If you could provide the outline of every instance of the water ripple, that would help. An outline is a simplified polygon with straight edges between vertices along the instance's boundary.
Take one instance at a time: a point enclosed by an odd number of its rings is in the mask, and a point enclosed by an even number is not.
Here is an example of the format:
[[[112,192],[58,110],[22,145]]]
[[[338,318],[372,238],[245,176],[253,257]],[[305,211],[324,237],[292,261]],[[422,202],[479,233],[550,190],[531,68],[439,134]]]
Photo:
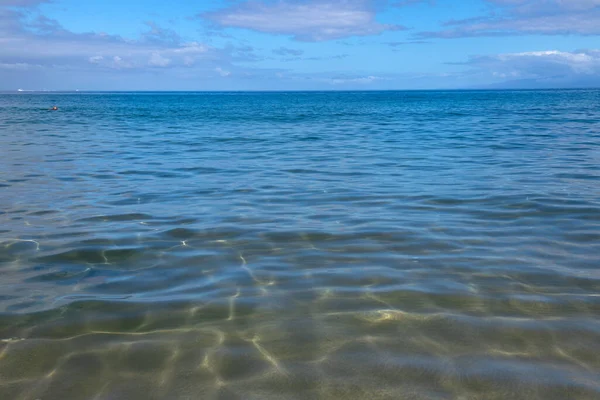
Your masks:
[[[177,399],[200,398],[288,399],[595,399],[600,398],[600,212],[599,91],[268,93],[185,93],[0,95],[0,272],[0,399]],[[61,112],[47,113],[51,104],[59,104]]]

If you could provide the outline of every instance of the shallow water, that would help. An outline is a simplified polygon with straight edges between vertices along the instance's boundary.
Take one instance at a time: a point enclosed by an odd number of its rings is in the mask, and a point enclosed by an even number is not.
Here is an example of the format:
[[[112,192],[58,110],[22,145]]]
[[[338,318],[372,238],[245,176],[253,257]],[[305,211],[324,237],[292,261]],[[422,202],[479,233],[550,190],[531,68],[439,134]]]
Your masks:
[[[0,399],[547,399],[600,399],[600,91],[282,93],[0,94]],[[56,103],[59,112],[46,111]]]

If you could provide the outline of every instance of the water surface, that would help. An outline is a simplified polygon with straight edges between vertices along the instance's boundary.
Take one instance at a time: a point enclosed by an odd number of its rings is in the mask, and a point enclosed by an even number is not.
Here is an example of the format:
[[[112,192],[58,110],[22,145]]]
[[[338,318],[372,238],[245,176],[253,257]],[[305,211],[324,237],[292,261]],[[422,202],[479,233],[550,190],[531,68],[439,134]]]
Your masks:
[[[0,94],[0,396],[4,399],[519,399],[600,399],[600,91],[583,91],[263,93],[196,93]],[[47,111],[55,103],[59,112]]]

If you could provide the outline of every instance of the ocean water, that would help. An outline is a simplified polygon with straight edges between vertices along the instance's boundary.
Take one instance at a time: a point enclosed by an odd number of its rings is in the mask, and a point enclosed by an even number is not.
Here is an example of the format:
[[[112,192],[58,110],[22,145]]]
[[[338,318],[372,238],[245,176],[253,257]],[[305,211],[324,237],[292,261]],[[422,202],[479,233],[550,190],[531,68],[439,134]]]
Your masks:
[[[288,399],[600,399],[600,90],[565,91],[252,93],[152,93],[2,94],[0,100],[0,398],[9,400]]]

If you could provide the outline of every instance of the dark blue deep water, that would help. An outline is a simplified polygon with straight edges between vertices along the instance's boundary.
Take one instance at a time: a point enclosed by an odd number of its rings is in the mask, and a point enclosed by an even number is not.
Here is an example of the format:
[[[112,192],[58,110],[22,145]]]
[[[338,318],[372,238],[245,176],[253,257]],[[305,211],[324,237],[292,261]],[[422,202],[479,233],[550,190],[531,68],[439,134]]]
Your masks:
[[[600,91],[233,93],[0,94],[0,400],[283,399],[600,399]]]

